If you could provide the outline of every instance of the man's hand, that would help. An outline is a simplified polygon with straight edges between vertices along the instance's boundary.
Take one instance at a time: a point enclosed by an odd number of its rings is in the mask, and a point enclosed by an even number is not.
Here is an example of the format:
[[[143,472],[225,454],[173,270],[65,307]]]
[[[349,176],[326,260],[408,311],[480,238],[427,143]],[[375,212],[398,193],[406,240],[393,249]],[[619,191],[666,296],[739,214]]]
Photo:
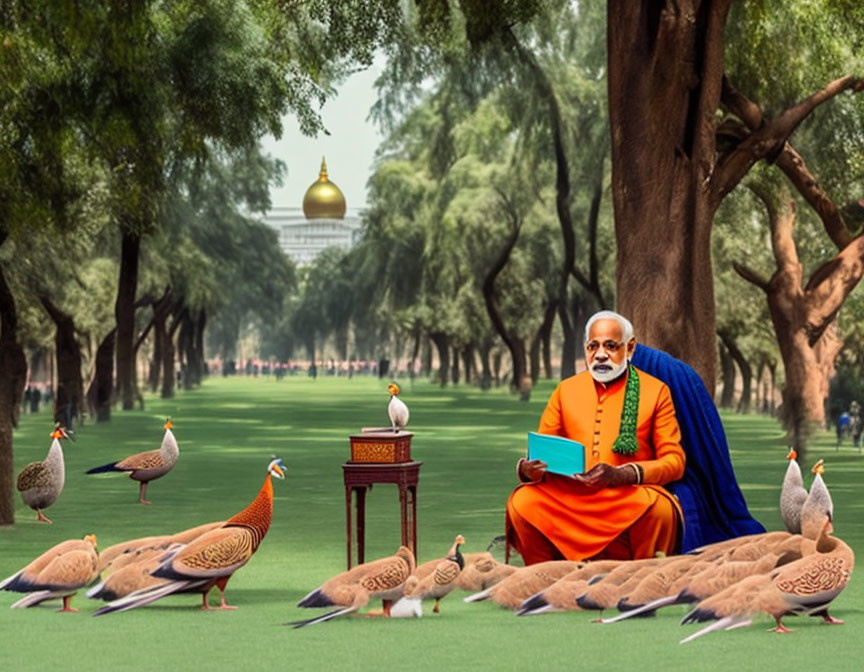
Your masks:
[[[536,483],[542,481],[547,469],[547,463],[539,459],[529,460],[521,457],[517,469],[520,480],[527,483]]]
[[[574,474],[574,479],[586,486],[592,488],[616,487],[626,485],[634,485],[637,481],[637,473],[635,469],[629,465],[622,465],[617,467],[604,463],[599,463],[584,474]]]

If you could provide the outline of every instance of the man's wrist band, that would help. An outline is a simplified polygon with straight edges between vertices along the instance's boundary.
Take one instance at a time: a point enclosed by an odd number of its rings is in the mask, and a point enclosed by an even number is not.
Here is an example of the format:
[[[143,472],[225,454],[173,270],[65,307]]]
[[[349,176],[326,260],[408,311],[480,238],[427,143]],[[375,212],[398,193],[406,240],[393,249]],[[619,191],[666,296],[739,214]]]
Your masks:
[[[644,478],[644,473],[640,465],[631,462],[627,464],[632,467],[635,473],[636,477],[635,485],[638,485],[642,483]]]

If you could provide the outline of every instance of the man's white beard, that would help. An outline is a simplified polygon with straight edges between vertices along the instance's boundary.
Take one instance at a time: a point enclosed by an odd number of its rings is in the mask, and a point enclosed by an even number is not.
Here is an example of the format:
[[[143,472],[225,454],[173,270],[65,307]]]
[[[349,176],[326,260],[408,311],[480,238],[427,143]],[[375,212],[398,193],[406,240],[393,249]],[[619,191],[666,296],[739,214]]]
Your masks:
[[[618,378],[625,370],[629,362],[627,357],[625,356],[620,364],[616,365],[612,365],[612,368],[606,371],[595,371],[595,367],[598,363],[593,363],[589,369],[591,375],[597,382],[606,383]],[[605,362],[602,364],[609,364],[609,362]]]

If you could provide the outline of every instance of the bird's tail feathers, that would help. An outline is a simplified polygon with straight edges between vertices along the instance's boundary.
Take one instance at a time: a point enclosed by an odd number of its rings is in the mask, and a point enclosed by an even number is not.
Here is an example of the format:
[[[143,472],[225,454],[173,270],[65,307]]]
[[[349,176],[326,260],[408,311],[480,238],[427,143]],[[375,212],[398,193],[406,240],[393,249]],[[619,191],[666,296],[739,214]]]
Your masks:
[[[320,616],[305,620],[284,623],[284,625],[290,625],[295,628],[305,627],[306,626],[327,621],[342,615],[355,611],[356,607],[352,606],[339,609]]]
[[[101,593],[105,586],[107,579],[96,584],[86,591],[85,596],[91,599],[101,599]]]
[[[11,605],[11,608],[28,608],[36,605],[42,602],[56,597],[60,597],[62,595],[49,590],[43,590],[31,593],[25,595],[25,596]]]
[[[613,617],[601,619],[600,622],[606,624],[613,623],[638,616],[647,612],[651,612],[663,607],[677,603],[678,595],[662,597],[623,612]]]
[[[549,606],[547,600],[543,597],[542,593],[536,593],[523,601],[516,615],[528,615],[536,613],[542,613],[550,609],[542,609]]]
[[[750,619],[745,616],[727,616],[716,621],[696,632],[681,640],[680,643],[684,644],[702,636],[718,630],[729,630],[745,626],[750,624]]]
[[[133,592],[126,596],[109,603],[92,614],[95,616],[124,611],[143,606],[175,592],[196,587],[205,584],[206,580],[196,581],[177,581],[146,588]]]
[[[463,598],[463,601],[467,603],[473,602],[477,602],[485,600],[490,597],[491,588],[478,592]]]
[[[404,596],[392,605],[390,612],[390,618],[408,618],[417,617],[419,618],[423,616],[422,599],[418,597],[410,597]]]
[[[93,468],[84,473],[88,474],[107,473],[112,472],[121,472],[126,470],[116,468],[117,461]]]
[[[296,606],[306,608],[317,607],[326,607],[335,606],[334,602],[320,589],[316,589],[303,598]]]
[[[3,580],[0,584],[0,590],[5,589],[16,581],[21,575],[21,570]]]

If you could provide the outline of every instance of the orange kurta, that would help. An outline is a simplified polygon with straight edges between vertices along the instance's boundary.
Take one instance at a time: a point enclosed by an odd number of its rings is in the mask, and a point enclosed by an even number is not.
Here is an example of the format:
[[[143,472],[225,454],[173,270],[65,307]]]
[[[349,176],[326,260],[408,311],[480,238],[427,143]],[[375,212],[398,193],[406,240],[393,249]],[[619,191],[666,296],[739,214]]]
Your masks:
[[[638,370],[640,393],[637,420],[638,452],[633,455],[620,455],[612,451],[613,443],[618,436],[626,382],[626,376],[606,385],[599,383],[586,371],[561,382],[551,396],[540,421],[539,432],[562,436],[585,444],[586,472],[601,461],[615,466],[636,462],[644,471],[643,485],[590,489],[566,477],[548,473],[542,482],[518,487],[507,502],[507,526],[509,538],[519,550],[519,528],[536,530],[568,560],[580,560],[596,556],[645,515],[673,515],[682,520],[677,502],[661,485],[682,478],[686,457],[680,443],[681,437],[669,388],[658,379]],[[654,506],[663,497],[662,506]]]

